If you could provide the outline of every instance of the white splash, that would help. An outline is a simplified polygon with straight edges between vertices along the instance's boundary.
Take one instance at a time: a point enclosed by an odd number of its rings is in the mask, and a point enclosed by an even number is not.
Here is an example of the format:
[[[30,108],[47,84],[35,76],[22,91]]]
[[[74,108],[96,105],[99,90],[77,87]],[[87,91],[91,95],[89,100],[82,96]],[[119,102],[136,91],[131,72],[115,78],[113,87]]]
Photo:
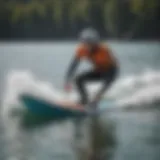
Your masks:
[[[128,76],[124,78],[118,80],[114,86],[111,89],[104,97],[104,99],[115,99],[117,103],[121,106],[128,106],[133,105],[137,106],[144,105],[149,105],[154,103],[158,103],[160,100],[160,72],[158,71],[146,71],[141,74]],[[20,71],[14,70],[9,73],[6,79],[6,91],[4,97],[4,111],[7,110],[7,106],[20,106],[20,103],[18,99],[19,95],[23,93],[27,93],[33,95],[35,95],[49,101],[60,100],[66,100],[66,99],[74,101],[77,100],[78,96],[75,91],[69,94],[64,93],[66,92],[60,91],[52,84],[48,82],[43,82],[34,76],[31,72],[27,71]],[[89,86],[89,91],[91,94],[92,98],[95,93],[95,92],[100,86],[101,85],[96,85],[94,84],[93,86]]]
[[[160,72],[158,71],[154,71],[148,70],[150,71],[147,71],[142,74],[134,76],[135,75],[126,78],[120,81],[117,85],[120,87],[118,91],[117,89],[117,93],[121,91],[123,97],[118,100],[118,102],[120,105],[121,106],[140,106],[147,107],[152,104],[160,104]]]

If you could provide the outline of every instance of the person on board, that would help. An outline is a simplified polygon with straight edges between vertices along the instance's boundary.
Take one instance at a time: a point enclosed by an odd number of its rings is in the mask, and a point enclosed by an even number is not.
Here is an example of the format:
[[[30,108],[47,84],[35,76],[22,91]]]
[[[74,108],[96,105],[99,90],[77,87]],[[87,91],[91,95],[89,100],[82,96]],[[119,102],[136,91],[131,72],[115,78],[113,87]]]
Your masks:
[[[97,105],[104,93],[111,85],[115,80],[117,76],[118,70],[118,65],[117,60],[116,60],[108,46],[103,45],[100,41],[100,37],[98,33],[95,29],[94,29],[89,28],[82,31],[79,38],[80,42],[80,44],[77,49],[74,57],[67,72],[65,84],[65,90],[69,91],[70,89],[71,91],[71,81],[79,64],[81,60],[86,60],[91,63],[94,67],[90,70],[82,73],[81,74],[76,76],[75,80],[77,88],[80,94],[81,99],[80,100],[80,105],[85,105],[89,104],[92,106],[97,106]],[[88,82],[98,82],[96,81],[100,82],[99,81],[103,83],[102,87],[96,95],[93,101],[89,102],[87,92],[85,88],[85,83]]]

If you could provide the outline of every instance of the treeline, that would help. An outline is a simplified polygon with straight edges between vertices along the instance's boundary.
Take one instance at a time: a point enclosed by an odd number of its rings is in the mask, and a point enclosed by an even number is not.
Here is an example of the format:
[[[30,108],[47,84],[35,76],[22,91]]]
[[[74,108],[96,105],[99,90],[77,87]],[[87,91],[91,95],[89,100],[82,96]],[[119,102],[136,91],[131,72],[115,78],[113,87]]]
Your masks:
[[[160,0],[0,0],[0,38],[3,39],[21,38],[28,39],[61,39],[76,38],[77,33],[82,29],[89,26],[93,27],[99,30],[101,34],[104,38],[108,38],[139,39],[160,39],[160,10]]]

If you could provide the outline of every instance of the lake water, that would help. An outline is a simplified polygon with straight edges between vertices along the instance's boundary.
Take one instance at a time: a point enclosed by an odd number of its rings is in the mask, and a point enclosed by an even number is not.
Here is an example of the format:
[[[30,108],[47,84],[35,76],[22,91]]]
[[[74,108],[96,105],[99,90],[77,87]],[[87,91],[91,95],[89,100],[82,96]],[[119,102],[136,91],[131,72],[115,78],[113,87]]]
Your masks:
[[[88,118],[80,120],[74,119],[61,120],[43,119],[38,120],[32,115],[27,115],[20,110],[15,109],[14,97],[16,93],[14,91],[17,86],[16,82],[20,85],[16,78],[22,79],[20,82],[22,86],[31,82],[31,76],[36,77],[37,80],[45,83],[48,87],[50,83],[61,90],[64,82],[64,76],[77,44],[74,42],[62,42],[28,43],[18,42],[12,43],[0,42],[0,97],[1,101],[0,128],[0,160],[89,160],[160,160],[160,112],[159,107],[160,103],[160,66],[159,62],[160,58],[160,44],[157,42],[138,42],[134,43],[118,42],[108,42],[119,62],[121,67],[121,72],[116,84],[113,88],[113,93],[108,94],[122,105],[119,106],[120,109],[104,113],[101,117]],[[82,65],[79,69],[80,72],[90,66],[82,62]],[[38,85],[42,85],[42,83],[37,83]],[[7,104],[3,102],[7,100]]]

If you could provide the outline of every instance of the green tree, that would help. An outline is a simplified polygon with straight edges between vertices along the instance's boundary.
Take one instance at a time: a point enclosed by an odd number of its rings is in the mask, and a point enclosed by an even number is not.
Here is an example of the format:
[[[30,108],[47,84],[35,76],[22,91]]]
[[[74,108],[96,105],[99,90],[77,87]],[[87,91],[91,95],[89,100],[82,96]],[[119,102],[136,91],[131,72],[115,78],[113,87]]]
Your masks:
[[[0,16],[3,17],[7,15],[12,23],[18,23],[19,21],[23,21],[27,23],[32,23],[32,19],[36,16],[42,19],[48,18],[48,14],[52,21],[54,21],[54,24],[61,26],[63,25],[63,21],[66,17],[70,24],[73,25],[76,23],[77,19],[81,19],[85,21],[89,21],[94,18],[93,15],[93,11],[95,8],[102,17],[106,29],[111,35],[116,37],[120,35],[122,26],[128,25],[129,30],[133,33],[141,27],[146,19],[152,19],[154,16],[160,4],[160,0],[122,0],[124,1],[116,0],[44,0],[46,1],[40,0],[31,0],[27,2],[20,0],[0,0]],[[134,17],[131,23],[127,18],[125,18],[128,14],[132,14]],[[123,25],[119,22],[123,20]],[[98,20],[95,21],[98,22]]]
[[[158,9],[160,4],[160,1],[158,0],[131,0],[130,3],[130,8],[131,12],[135,15],[135,19],[132,24],[132,26],[130,30],[130,35],[132,36],[137,32],[138,32],[143,28],[146,23],[151,21],[154,17],[154,16]]]

